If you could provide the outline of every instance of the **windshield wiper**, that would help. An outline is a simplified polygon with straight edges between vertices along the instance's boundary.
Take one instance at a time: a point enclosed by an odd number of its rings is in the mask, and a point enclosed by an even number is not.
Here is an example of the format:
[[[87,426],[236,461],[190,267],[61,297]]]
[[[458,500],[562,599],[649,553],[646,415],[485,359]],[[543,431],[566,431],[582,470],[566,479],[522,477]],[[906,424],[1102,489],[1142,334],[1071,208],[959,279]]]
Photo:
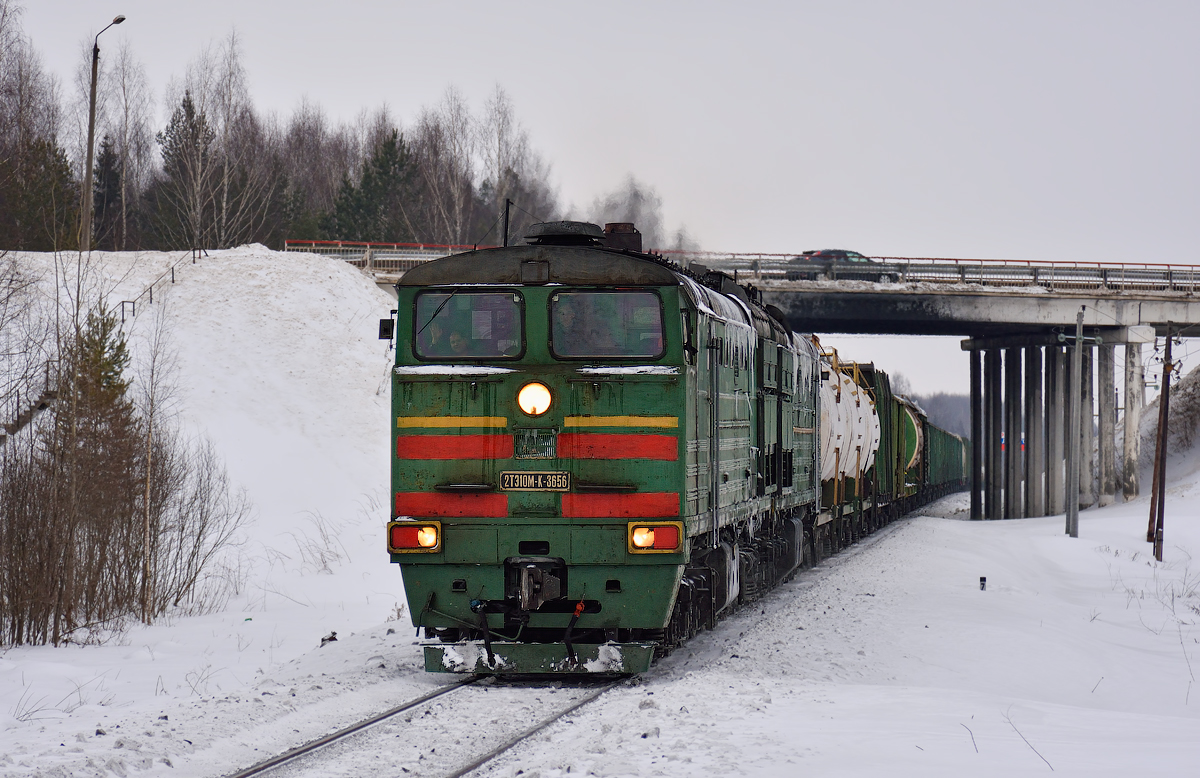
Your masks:
[[[445,307],[453,297],[457,294],[457,290],[453,290],[439,305],[424,325],[416,333],[418,337],[432,322]]]

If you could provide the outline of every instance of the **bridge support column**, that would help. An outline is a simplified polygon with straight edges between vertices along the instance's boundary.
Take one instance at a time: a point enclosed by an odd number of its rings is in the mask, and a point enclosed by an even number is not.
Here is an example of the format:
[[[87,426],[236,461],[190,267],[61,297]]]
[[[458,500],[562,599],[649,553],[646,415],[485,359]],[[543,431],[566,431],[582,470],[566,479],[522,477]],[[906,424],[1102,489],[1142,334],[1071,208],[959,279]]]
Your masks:
[[[1025,517],[1045,516],[1045,427],[1043,409],[1043,392],[1042,348],[1035,346],[1025,347],[1025,410],[1024,419],[1025,441]]]
[[[1021,348],[1010,347],[1004,350],[1004,421],[1005,433],[1004,472],[1004,519],[1019,518],[1023,515],[1022,498],[1023,494],[1022,481],[1023,472],[1022,451],[1022,379]]]
[[[1001,354],[999,349],[990,349],[985,352],[984,361],[984,388],[986,412],[986,429],[985,436],[987,448],[985,464],[985,514],[987,519],[998,519],[1002,517],[1001,495],[1003,478],[1001,465],[1002,461],[1001,440],[1002,427],[1001,368]]]
[[[1153,341],[1153,328],[1147,324],[1094,330],[1086,336],[1093,344],[1102,338],[1099,352],[1082,340],[1079,346],[1064,346],[1061,333],[1017,334],[972,338],[961,342],[962,349],[971,353],[972,517],[991,519],[1060,514],[1114,501],[1119,487],[1128,501],[1138,496],[1138,427],[1144,405],[1144,380],[1140,343]],[[1125,344],[1126,367],[1124,398],[1125,449],[1119,453],[1116,448],[1115,344]],[[1080,411],[1078,431],[1071,430],[1072,409]]]
[[[971,499],[970,520],[980,520],[984,518],[983,503],[984,474],[983,470],[984,450],[983,418],[984,414],[982,377],[982,360],[980,350],[969,351],[970,367],[971,462]]]
[[[1096,504],[1095,453],[1095,414],[1093,369],[1094,361],[1094,347],[1084,345],[1082,353],[1082,365],[1079,383],[1079,400],[1081,404],[1081,423],[1079,448],[1080,460],[1079,508],[1090,508]]]
[[[1125,347],[1124,435],[1122,485],[1123,499],[1130,502],[1139,496],[1138,462],[1140,454],[1140,440],[1139,429],[1144,400],[1144,376],[1141,358],[1141,343],[1129,343]]]
[[[1048,516],[1064,512],[1064,432],[1066,415],[1063,389],[1065,361],[1064,350],[1056,345],[1047,349],[1046,360],[1046,388],[1047,470],[1046,491]]]
[[[1115,438],[1116,406],[1114,372],[1114,357],[1115,347],[1111,345],[1102,345],[1098,348],[1097,371],[1099,421],[1098,426],[1099,490],[1098,505],[1103,506],[1114,503],[1117,483],[1115,461]]]

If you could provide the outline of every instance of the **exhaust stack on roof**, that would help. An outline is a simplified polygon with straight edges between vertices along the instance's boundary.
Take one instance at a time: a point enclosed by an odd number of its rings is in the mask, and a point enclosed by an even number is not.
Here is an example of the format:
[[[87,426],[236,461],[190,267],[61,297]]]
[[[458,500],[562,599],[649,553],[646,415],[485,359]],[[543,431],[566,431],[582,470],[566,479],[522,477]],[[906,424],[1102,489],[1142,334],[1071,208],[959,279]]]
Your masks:
[[[605,238],[605,245],[610,248],[638,252],[642,252],[642,236],[633,223],[607,223],[604,228]]]

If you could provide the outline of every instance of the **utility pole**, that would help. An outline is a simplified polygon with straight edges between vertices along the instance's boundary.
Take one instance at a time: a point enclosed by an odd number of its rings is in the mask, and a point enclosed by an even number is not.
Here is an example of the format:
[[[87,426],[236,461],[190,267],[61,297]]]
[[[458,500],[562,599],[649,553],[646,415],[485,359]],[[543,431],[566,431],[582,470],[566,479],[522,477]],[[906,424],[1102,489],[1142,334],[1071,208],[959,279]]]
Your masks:
[[[1150,507],[1148,524],[1146,536],[1146,542],[1154,543],[1157,524],[1157,507],[1159,492],[1159,480],[1161,461],[1162,444],[1166,426],[1163,422],[1163,405],[1160,394],[1159,420],[1156,430],[1154,450],[1152,478],[1150,490]]]
[[[1171,326],[1168,321],[1161,386],[1159,423],[1156,443],[1154,477],[1147,541],[1153,543],[1155,559],[1162,562],[1163,531],[1165,516],[1165,495],[1167,444],[1167,426],[1169,410],[1169,399],[1170,381],[1173,368]]]
[[[510,215],[510,208],[513,203],[510,199],[506,198],[503,221],[503,247],[508,247],[509,243]]]
[[[1067,387],[1067,391],[1072,396],[1070,421],[1066,448],[1069,457],[1068,474],[1068,482],[1066,490],[1066,531],[1073,539],[1078,537],[1080,465],[1083,458],[1083,452],[1079,451],[1081,430],[1082,380],[1082,360],[1083,322],[1086,306],[1082,306],[1077,315],[1076,328],[1072,356],[1072,370],[1071,381]]]
[[[79,249],[83,252],[91,251],[92,235],[92,217],[94,195],[92,191],[95,118],[99,52],[98,39],[101,34],[111,27],[122,23],[126,17],[118,14],[113,21],[95,36],[92,54],[87,145],[83,184],[81,191]]]

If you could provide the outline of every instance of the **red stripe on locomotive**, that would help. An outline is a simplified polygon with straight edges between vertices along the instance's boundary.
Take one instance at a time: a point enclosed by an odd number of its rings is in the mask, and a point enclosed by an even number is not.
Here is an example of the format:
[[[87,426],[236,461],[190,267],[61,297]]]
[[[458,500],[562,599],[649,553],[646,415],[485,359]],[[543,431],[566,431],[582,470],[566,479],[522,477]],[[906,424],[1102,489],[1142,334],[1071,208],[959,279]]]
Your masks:
[[[505,459],[513,457],[514,448],[513,437],[509,435],[409,435],[396,437],[396,455],[398,459],[416,460],[469,459]]]
[[[648,459],[674,461],[678,460],[678,437],[665,435],[564,433],[558,436],[558,456],[562,458],[595,459]]]
[[[413,492],[400,492],[395,494],[395,515],[425,518],[444,517],[462,517],[501,518],[508,516],[508,499],[506,494],[452,494]]]
[[[675,517],[680,514],[679,493],[595,494],[565,493],[562,497],[562,516],[570,518],[650,518]]]

